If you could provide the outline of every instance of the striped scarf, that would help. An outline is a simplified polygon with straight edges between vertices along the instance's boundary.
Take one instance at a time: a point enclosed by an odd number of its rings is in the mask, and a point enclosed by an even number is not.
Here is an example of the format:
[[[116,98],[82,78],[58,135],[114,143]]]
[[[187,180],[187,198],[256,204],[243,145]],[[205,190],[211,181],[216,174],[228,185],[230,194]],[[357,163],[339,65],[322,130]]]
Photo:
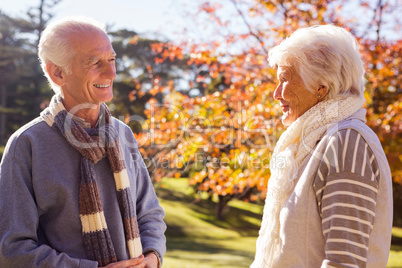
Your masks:
[[[99,266],[104,266],[117,261],[115,250],[109,233],[105,218],[101,201],[101,197],[96,182],[96,175],[94,165],[107,155],[114,177],[118,202],[122,216],[127,246],[130,258],[136,258],[142,254],[142,248],[136,216],[134,209],[129,180],[121,148],[119,143],[118,134],[112,123],[112,118],[106,105],[102,104],[101,111],[104,111],[104,122],[99,122],[98,127],[90,135],[79,125],[73,119],[73,111],[67,112],[64,106],[60,95],[55,95],[52,99],[50,105],[41,113],[41,117],[45,120],[48,125],[63,135],[70,144],[82,154],[80,166],[81,172],[79,195],[79,210],[82,227],[82,233],[85,249],[88,259],[97,261]],[[89,108],[84,105],[75,108]]]

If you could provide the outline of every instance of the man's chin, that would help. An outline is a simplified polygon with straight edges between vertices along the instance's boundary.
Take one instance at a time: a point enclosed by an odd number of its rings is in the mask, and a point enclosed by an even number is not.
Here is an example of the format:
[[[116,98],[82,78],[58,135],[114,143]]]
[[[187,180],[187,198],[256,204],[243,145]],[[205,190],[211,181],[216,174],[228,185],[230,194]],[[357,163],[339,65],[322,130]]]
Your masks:
[[[113,94],[111,94],[113,93],[109,94],[100,98],[99,97],[99,102],[102,103],[106,103],[112,100],[113,98]]]

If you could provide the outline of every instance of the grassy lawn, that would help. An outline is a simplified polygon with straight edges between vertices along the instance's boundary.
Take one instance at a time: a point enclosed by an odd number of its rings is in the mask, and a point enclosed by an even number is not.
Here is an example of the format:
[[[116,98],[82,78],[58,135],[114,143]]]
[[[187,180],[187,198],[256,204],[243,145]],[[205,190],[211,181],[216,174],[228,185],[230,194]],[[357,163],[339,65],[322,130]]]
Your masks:
[[[400,228],[394,227],[392,231],[392,242],[390,254],[387,267],[390,268],[401,268],[402,266],[402,228]]]
[[[187,184],[187,179],[164,179],[155,187],[161,203],[166,212],[165,220],[168,226],[167,233],[167,252],[164,258],[164,268],[239,268],[249,267],[253,260],[255,252],[255,244],[261,222],[262,206],[243,202],[236,200],[231,201],[224,221],[218,221],[215,216],[215,202],[194,196],[192,189]],[[402,268],[402,228],[393,228],[393,243],[387,268]]]

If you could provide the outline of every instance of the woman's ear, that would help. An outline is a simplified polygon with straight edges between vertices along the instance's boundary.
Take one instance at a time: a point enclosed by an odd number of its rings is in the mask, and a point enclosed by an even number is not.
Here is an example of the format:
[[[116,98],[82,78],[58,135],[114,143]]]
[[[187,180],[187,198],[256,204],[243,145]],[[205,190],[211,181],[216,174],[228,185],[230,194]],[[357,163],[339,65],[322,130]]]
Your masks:
[[[317,91],[317,96],[319,101],[323,100],[326,95],[328,94],[328,90],[327,86],[321,85],[320,85]]]
[[[48,71],[49,76],[54,83],[61,87],[65,84],[64,77],[64,73],[61,67],[60,67],[49,61],[46,65],[47,73]]]

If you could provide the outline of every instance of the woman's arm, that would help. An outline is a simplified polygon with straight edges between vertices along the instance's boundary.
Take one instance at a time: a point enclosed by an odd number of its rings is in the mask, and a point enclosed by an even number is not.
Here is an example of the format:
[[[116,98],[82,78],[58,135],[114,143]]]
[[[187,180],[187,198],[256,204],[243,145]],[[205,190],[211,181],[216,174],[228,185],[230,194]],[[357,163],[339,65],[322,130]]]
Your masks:
[[[325,248],[326,258],[321,267],[366,267],[368,247],[375,217],[378,188],[379,173],[376,158],[360,134],[354,130],[348,129],[339,132],[330,139],[316,178],[314,186],[322,220],[322,230],[326,241]]]

